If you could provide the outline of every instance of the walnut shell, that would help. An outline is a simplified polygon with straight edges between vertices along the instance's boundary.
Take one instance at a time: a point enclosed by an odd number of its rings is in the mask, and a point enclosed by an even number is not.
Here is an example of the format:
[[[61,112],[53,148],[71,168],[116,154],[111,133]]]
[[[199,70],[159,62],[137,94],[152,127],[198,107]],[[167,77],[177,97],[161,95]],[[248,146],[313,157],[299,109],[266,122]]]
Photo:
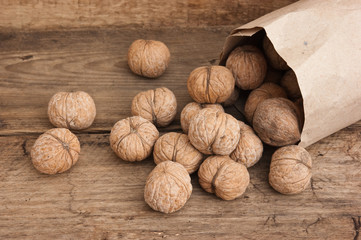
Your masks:
[[[192,103],[188,103],[183,109],[180,116],[180,120],[182,129],[184,132],[184,133],[188,133],[190,121],[198,112],[204,108],[213,108],[219,111],[224,112],[224,111],[223,107],[219,104],[202,104],[194,102],[190,102]]]
[[[151,153],[154,145],[159,136],[159,133],[157,129],[152,123],[145,119],[139,116],[133,116],[119,121],[114,125],[111,131],[110,136],[110,146],[117,156],[126,161],[140,161],[146,159]]]
[[[277,191],[283,194],[296,194],[301,192],[306,189],[309,184],[311,180],[312,172],[312,160],[310,154],[303,148],[299,146],[293,145],[283,147],[277,150],[272,156],[271,165],[270,163],[269,181],[270,185]]]
[[[35,142],[31,150],[31,159],[34,166],[40,172],[48,174],[52,174],[61,173],[71,168],[78,160],[80,152],[80,144],[77,137],[66,128],[55,128],[47,131],[38,138]]]
[[[234,90],[231,95],[223,104],[223,106],[227,107],[229,106],[233,106],[231,105],[235,104],[239,97],[239,90],[236,86],[234,89]]]
[[[150,78],[155,78],[160,76],[164,73],[167,68],[170,61],[170,53],[168,48],[163,42],[152,40],[146,40],[140,39],[133,42],[130,47],[128,51],[128,64],[132,72],[138,75]]]
[[[75,92],[59,92],[54,95],[49,102],[48,107],[48,116],[51,123],[55,126],[61,128],[66,128],[76,130],[86,129],[86,128],[90,127],[94,120],[96,115],[96,109],[95,104],[92,98],[88,93],[81,91]]]
[[[286,62],[276,51],[272,43],[266,35],[263,40],[263,47],[265,54],[267,57],[269,64],[274,68],[280,70],[285,70],[289,69],[289,67]]]
[[[264,101],[259,104],[254,114],[253,121],[253,126],[259,137],[266,143],[273,146],[283,146],[293,144],[300,140],[300,133],[299,122],[295,105],[289,100],[284,98],[272,98]]]
[[[187,85],[188,91],[193,100],[200,103],[221,103],[227,100],[231,95],[234,89],[235,81],[233,77],[231,72],[226,68],[222,66],[208,66],[206,67],[199,67],[192,71],[187,81]]]
[[[294,71],[292,70],[290,70],[286,72],[280,82],[281,86],[286,90],[287,94],[290,99],[295,100],[299,98],[302,98],[301,92],[298,84],[296,75]]]
[[[264,83],[258,88],[253,90],[249,95],[246,101],[245,106],[245,116],[248,122],[252,124],[253,121],[253,117],[254,113],[257,108],[258,104],[269,98],[274,98],[281,97],[286,98],[287,96],[285,92],[281,87],[276,84],[272,83]]]
[[[176,211],[183,207],[191,195],[192,191],[191,179],[188,173],[184,167],[180,164],[175,162],[170,161],[166,161],[157,165],[149,175],[146,181],[144,196],[145,200],[150,207],[155,210],[165,213],[171,213]]]
[[[201,110],[197,115],[193,117],[190,124],[188,136],[193,146],[203,153],[208,154],[229,155],[236,147],[240,137],[240,127],[237,120],[232,116],[226,113],[224,113],[212,108],[206,108]]]
[[[264,78],[264,83],[269,82],[276,83],[274,84],[279,84],[284,74],[284,71],[274,69],[270,67],[268,67],[265,79]]]
[[[300,129],[302,129],[304,124],[305,119],[303,103],[303,99],[301,98],[299,98],[297,99],[293,102],[296,108],[296,111],[298,116]]]
[[[231,70],[236,82],[236,85],[241,89],[245,90],[249,90],[254,89],[261,85],[266,75],[267,69],[267,63],[263,54],[258,48],[252,45],[245,45],[236,48],[231,52],[226,62],[226,67]]]
[[[174,119],[176,115],[177,111],[177,103],[176,98],[173,92],[167,88],[163,87],[161,88],[157,88],[153,90],[149,90],[138,93],[133,99],[131,109],[132,114],[135,116],[140,116],[146,119],[154,124],[158,127],[164,127],[169,125]]]
[[[189,174],[195,172],[199,167],[203,159],[203,155],[196,149],[192,146],[186,134],[178,133],[174,132],[170,132],[165,134],[158,139],[155,144],[153,153],[154,163],[158,164],[165,161],[172,161],[177,162],[183,165],[186,169]]]
[[[243,164],[248,168],[254,165],[259,161],[262,156],[263,150],[263,146],[262,142],[259,138],[254,132],[251,127],[240,121],[239,122],[241,131],[240,129],[241,136],[240,134],[240,139],[235,150],[231,153],[230,157],[235,161]]]
[[[234,161],[228,156],[210,156],[202,163],[198,172],[199,182],[202,188],[206,191],[210,193],[215,193],[216,195],[224,200],[232,200],[239,197],[244,193],[246,189],[249,184],[250,180],[249,174],[245,166]]]

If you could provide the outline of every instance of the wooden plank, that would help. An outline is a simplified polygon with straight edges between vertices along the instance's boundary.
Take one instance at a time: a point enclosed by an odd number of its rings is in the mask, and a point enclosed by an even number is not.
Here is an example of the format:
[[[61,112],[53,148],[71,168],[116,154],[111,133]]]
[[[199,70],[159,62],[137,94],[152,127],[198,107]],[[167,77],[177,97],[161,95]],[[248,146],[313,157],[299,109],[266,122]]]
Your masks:
[[[0,146],[2,146],[2,158],[0,166],[0,239],[24,239],[28,238],[45,239],[153,239],[169,238],[174,239],[213,239],[353,239],[359,230],[359,221],[361,214],[360,184],[361,172],[361,125],[354,125],[331,136],[308,148],[313,159],[313,186],[301,194],[293,196],[285,196],[274,191],[267,182],[270,157],[273,149],[267,147],[263,158],[259,163],[250,169],[251,183],[243,196],[239,199],[232,201],[223,201],[203,191],[199,186],[196,175],[192,174],[193,194],[183,209],[171,215],[167,215],[153,211],[144,203],[143,190],[147,175],[155,165],[151,158],[135,164],[122,161],[115,156],[109,146],[108,134],[78,134],[82,149],[79,162],[69,171],[54,177],[38,173],[31,164],[29,153],[37,135],[12,136],[0,137]]]
[[[61,1],[49,0],[0,0],[0,29],[19,29],[23,30],[56,29],[82,28],[111,26],[114,27],[165,27],[169,26],[188,27],[243,24],[261,16],[274,10],[295,2],[297,0],[277,0],[267,1],[257,0],[253,1],[243,0],[213,0],[209,1],[201,0],[178,0],[174,1],[160,0],[119,1],[109,0],[65,0]]]
[[[307,148],[314,159],[312,188],[297,196],[284,196],[274,191],[267,182],[270,157],[274,149],[267,148],[261,162],[250,169],[251,182],[244,196],[234,201],[223,201],[203,191],[199,186],[196,174],[192,175],[193,192],[189,201],[181,211],[168,215],[152,211],[144,202],[143,193],[145,179],[154,166],[152,159],[137,163],[127,163],[118,159],[109,148],[109,130],[116,121],[130,115],[130,103],[136,92],[160,86],[167,86],[175,92],[179,105],[178,115],[173,125],[161,131],[179,130],[179,111],[190,100],[186,88],[186,80],[191,70],[199,65],[216,64],[225,38],[232,27],[208,27],[193,29],[160,29],[156,30],[132,29],[111,29],[71,31],[21,32],[0,32],[0,145],[2,153],[0,168],[0,239],[159,239],[163,238],[178,239],[211,239],[358,239],[360,227],[361,207],[360,193],[361,189],[361,121],[340,131]],[[46,116],[47,102],[56,91],[85,90],[94,97],[98,112],[94,125],[86,131],[77,132],[82,148],[80,160],[69,172],[55,176],[49,176],[38,173],[31,165],[29,153],[32,145],[39,134],[52,127]],[[162,40],[169,46],[172,54],[171,64],[164,76],[155,80],[144,79],[131,73],[127,67],[125,56],[130,43],[137,38],[148,38]]]
[[[87,132],[109,131],[115,122],[130,115],[130,107],[132,99],[139,91],[165,86],[173,90],[177,98],[179,110],[175,124],[168,129],[179,129],[179,114],[184,105],[191,101],[186,88],[186,80],[190,72],[198,66],[216,63],[225,38],[231,28],[211,29],[175,30],[144,30],[140,31],[124,30],[117,30],[57,32],[21,33],[4,34],[0,43],[0,114],[0,134],[4,135],[34,132],[43,132],[52,127],[47,117],[47,104],[53,94],[59,91],[71,91],[82,90],[88,92],[94,99],[97,109],[97,116],[93,125]],[[153,80],[143,78],[131,73],[127,65],[126,57],[128,48],[132,41],[139,38],[156,39],[164,41],[168,46],[172,55],[170,66],[162,77]]]

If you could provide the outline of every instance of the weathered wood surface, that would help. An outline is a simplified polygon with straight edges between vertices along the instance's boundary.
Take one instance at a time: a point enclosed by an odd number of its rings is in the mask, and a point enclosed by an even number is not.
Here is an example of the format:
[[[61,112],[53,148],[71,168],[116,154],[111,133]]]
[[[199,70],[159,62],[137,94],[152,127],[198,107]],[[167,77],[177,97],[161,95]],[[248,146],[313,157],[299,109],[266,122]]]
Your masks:
[[[0,38],[0,74],[1,108],[0,115],[1,125],[0,134],[7,135],[33,132],[38,133],[43,132],[52,127],[47,117],[47,104],[52,95],[58,91],[71,91],[82,90],[87,92],[93,97],[97,107],[97,114],[94,125],[86,131],[95,132],[109,131],[115,122],[130,115],[131,99],[140,91],[162,86],[166,86],[174,92],[177,98],[179,110],[192,99],[187,94],[186,81],[189,73],[198,66],[216,63],[226,37],[231,28],[216,28],[185,30],[141,30],[137,31],[129,30],[62,32],[20,33],[3,34]],[[172,55],[170,65],[164,75],[157,79],[146,79],[132,74],[127,65],[126,55],[129,45],[138,38],[158,39],[165,42],[168,46]],[[178,116],[176,122],[169,129],[179,129],[179,119],[180,111],[178,111]]]
[[[0,29],[20,29],[24,30],[45,29],[59,29],[99,27],[109,26],[116,27],[159,27],[172,26],[183,27],[212,26],[242,24],[261,16],[274,10],[297,1],[295,0],[273,0],[269,1],[255,0],[251,1],[247,0],[150,0],[125,1],[105,0],[64,0],[60,1],[52,0],[0,0]]]
[[[196,28],[164,28],[156,30],[137,29],[132,27],[126,28],[98,29],[73,31],[46,31],[34,32],[0,31],[0,239],[223,239],[360,239],[361,211],[361,121],[334,134],[307,148],[313,159],[313,185],[303,193],[295,196],[284,196],[274,191],[267,182],[270,157],[274,149],[267,147],[262,160],[250,170],[251,182],[245,194],[239,199],[232,201],[223,201],[205,192],[200,188],[196,174],[192,174],[193,192],[188,203],[178,212],[169,215],[153,212],[142,199],[146,176],[155,166],[151,158],[139,163],[129,163],[119,160],[109,147],[109,131],[115,122],[130,115],[130,104],[134,95],[139,91],[166,85],[175,92],[179,105],[178,115],[174,123],[161,131],[180,130],[179,115],[181,108],[191,100],[186,89],[186,78],[195,67],[216,63],[226,36],[233,27],[223,26]],[[93,127],[82,132],[76,132],[82,147],[80,160],[70,171],[54,176],[41,175],[32,166],[29,154],[31,147],[38,136],[51,127],[46,115],[48,101],[56,91],[84,90],[92,95],[97,105],[97,116]],[[171,64],[163,76],[155,80],[144,79],[133,74],[128,69],[125,56],[130,43],[137,38],[161,39],[169,46],[172,55]],[[200,22],[212,21],[213,19],[200,18]],[[284,1],[271,1],[277,6]],[[5,20],[0,13],[0,25]],[[24,5],[31,1],[19,1]]]
[[[174,214],[166,215],[152,211],[143,200],[143,189],[146,177],[154,166],[152,159],[132,164],[119,160],[111,151],[108,138],[110,129],[116,121],[130,115],[130,101],[138,91],[160,86],[167,86],[175,92],[181,109],[190,99],[186,90],[186,79],[191,70],[198,66],[215,62],[229,28],[187,30],[131,31],[127,30],[63,32],[17,33],[1,36],[0,59],[0,136],[1,156],[0,173],[0,238],[75,239],[103,239],[132,238],[155,239],[167,237],[171,239],[184,238],[285,239],[309,238],[314,239],[352,239],[357,235],[360,227],[359,221],[361,214],[361,141],[361,121],[307,148],[314,159],[313,176],[313,187],[296,196],[285,196],[277,193],[266,183],[272,149],[268,148],[261,162],[250,169],[251,183],[244,196],[234,201],[226,202],[204,192],[198,184],[196,175],[192,176],[194,187],[192,197],[182,210]],[[82,148],[79,162],[68,172],[55,176],[49,176],[38,173],[31,165],[29,151],[38,135],[51,127],[46,114],[48,102],[52,94],[61,90],[85,90],[94,97],[98,112],[94,125],[88,130],[78,133]],[[165,75],[156,80],[143,79],[130,73],[126,65],[125,54],[130,42],[139,37],[160,39],[167,43],[172,53],[172,61]],[[173,125],[162,131],[179,130],[179,114]]]
[[[178,212],[168,215],[152,211],[144,202],[143,191],[146,177],[155,165],[151,159],[138,163],[129,163],[119,160],[109,148],[108,134],[77,134],[81,143],[82,150],[79,162],[68,172],[54,176],[39,174],[33,167],[30,161],[29,152],[38,134],[0,137],[2,152],[0,171],[0,239],[117,239],[121,238],[152,239],[213,239],[354,239],[360,228],[361,205],[360,194],[361,189],[360,132],[361,127],[358,123],[331,136],[308,148],[313,158],[313,187],[296,196],[285,196],[277,193],[268,185],[267,178],[271,149],[268,149],[260,163],[250,169],[251,182],[245,194],[239,199],[232,201],[223,201],[203,191],[198,184],[196,175],[192,175],[193,193],[187,204]]]

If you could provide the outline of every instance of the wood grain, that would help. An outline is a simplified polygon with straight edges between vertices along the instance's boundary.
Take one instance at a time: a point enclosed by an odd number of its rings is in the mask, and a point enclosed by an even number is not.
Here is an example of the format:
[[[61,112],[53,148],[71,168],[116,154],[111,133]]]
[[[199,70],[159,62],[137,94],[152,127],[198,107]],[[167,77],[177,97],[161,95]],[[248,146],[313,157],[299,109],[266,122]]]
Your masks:
[[[110,131],[115,122],[129,116],[132,98],[140,91],[165,86],[174,91],[180,109],[192,99],[187,94],[186,81],[190,72],[198,66],[216,63],[225,38],[228,33],[229,29],[209,28],[211,29],[175,30],[171,29],[153,31],[149,30],[145,31],[120,30],[116,31],[81,31],[65,32],[17,33],[0,38],[0,106],[2,110],[0,114],[0,134],[5,135],[34,132],[38,134],[52,127],[47,117],[47,105],[52,95],[59,91],[73,91],[80,90],[88,92],[94,99],[97,109],[97,115],[94,123],[88,132]],[[159,78],[154,80],[142,78],[131,73],[127,65],[126,58],[127,50],[132,41],[139,38],[156,39],[161,40],[167,44],[171,53],[171,62],[165,74]],[[179,110],[175,124],[168,129],[180,129],[179,120]]]
[[[287,196],[276,193],[269,185],[267,179],[270,157],[273,149],[267,147],[264,156],[259,163],[250,169],[251,183],[243,196],[239,199],[232,201],[223,201],[203,191],[198,184],[196,175],[192,174],[193,193],[188,203],[180,211],[170,215],[162,214],[151,210],[143,200],[143,191],[146,177],[155,165],[151,159],[138,163],[130,163],[119,160],[110,149],[108,134],[78,134],[82,149],[79,161],[69,172],[54,176],[39,174],[31,164],[29,152],[38,135],[14,136],[0,137],[0,144],[2,148],[2,162],[0,166],[0,188],[2,193],[0,197],[0,238],[5,239],[22,239],[31,237],[38,239],[127,239],[131,238],[144,239],[160,239],[166,237],[172,239],[214,239],[354,239],[359,228],[358,222],[361,215],[360,183],[361,173],[360,150],[361,127],[357,125],[345,129],[313,145],[308,149],[314,161],[313,168],[313,185],[300,195]]]
[[[0,46],[0,239],[226,239],[360,239],[361,215],[361,120],[307,148],[313,159],[313,178],[311,187],[301,194],[293,196],[284,196],[274,191],[268,183],[269,162],[274,148],[266,147],[262,160],[250,169],[251,183],[243,196],[235,201],[223,201],[201,189],[196,174],[192,174],[193,193],[188,203],[180,211],[170,215],[161,214],[150,209],[143,200],[143,193],[146,177],[155,165],[151,158],[139,163],[129,163],[119,160],[109,147],[109,131],[115,122],[130,115],[130,104],[133,96],[140,91],[165,85],[175,92],[179,105],[178,114],[174,123],[160,132],[180,131],[179,118],[180,110],[191,100],[186,90],[186,79],[193,69],[202,65],[216,64],[226,36],[234,27],[221,25],[236,24],[253,19],[267,12],[291,2],[286,0],[262,2],[258,1],[248,2],[243,0],[221,1],[154,1],[169,10],[169,15],[160,15],[161,9],[147,1],[128,2],[132,7],[123,9],[124,1],[104,1],[101,7],[96,0],[81,1],[20,1],[0,0]],[[47,176],[36,171],[30,160],[30,149],[39,135],[52,127],[46,115],[48,101],[56,91],[84,90],[93,95],[97,108],[97,116],[94,125],[85,131],[77,132],[82,148],[79,161],[70,171],[54,176]],[[127,67],[126,58],[127,49],[132,41],[139,38],[162,40],[168,45],[172,55],[170,66],[163,76],[155,80],[144,79],[131,73]],[[239,111],[231,107],[226,110],[242,120]],[[90,28],[96,26],[107,26],[111,23],[120,28]],[[103,14],[116,13],[117,17],[111,15],[102,22]],[[66,27],[74,27],[80,30],[58,30]],[[200,28],[188,27],[213,25]],[[39,29],[51,29],[46,31],[34,31]]]
[[[131,27],[135,28],[150,27],[165,27],[169,26],[188,27],[230,25],[241,25],[274,10],[297,1],[295,0],[274,0],[268,1],[256,0],[252,1],[246,0],[177,0],[173,1],[163,0],[148,0],[126,1],[104,0],[65,0],[61,1],[51,0],[0,0],[0,30],[10,29],[31,30],[82,28],[101,27]]]

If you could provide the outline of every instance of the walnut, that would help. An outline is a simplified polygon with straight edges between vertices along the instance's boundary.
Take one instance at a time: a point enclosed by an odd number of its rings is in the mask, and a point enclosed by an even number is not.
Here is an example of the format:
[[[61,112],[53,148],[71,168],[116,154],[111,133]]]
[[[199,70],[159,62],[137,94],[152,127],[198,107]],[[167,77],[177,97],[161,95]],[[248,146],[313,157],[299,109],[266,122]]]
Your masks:
[[[55,128],[47,131],[38,138],[35,142],[31,150],[31,159],[34,166],[40,172],[48,174],[52,174],[61,173],[71,168],[78,160],[80,152],[80,144],[77,137],[66,128]]]
[[[299,146],[293,145],[283,147],[277,150],[272,156],[271,165],[270,163],[269,181],[270,185],[277,191],[283,194],[296,194],[301,192],[306,189],[309,184],[311,180],[312,172],[311,170],[312,166],[312,160],[310,154],[303,148]]]
[[[151,153],[154,145],[159,136],[159,133],[157,129],[152,123],[145,119],[139,116],[133,116],[119,121],[114,125],[111,131],[110,136],[110,146],[117,156],[126,161],[140,161],[146,159]]]
[[[202,188],[206,191],[210,193],[215,193],[216,195],[224,200],[232,200],[239,197],[244,193],[246,189],[249,184],[250,180],[249,174],[245,166],[232,160],[229,156],[210,156],[202,163],[198,172],[199,182]]]
[[[298,116],[300,129],[304,128],[303,127],[305,118],[304,113],[303,101],[302,97],[297,99],[293,102],[296,108],[296,111]]]
[[[253,90],[249,95],[246,101],[245,106],[245,116],[248,122],[252,124],[253,120],[253,116],[256,109],[259,103],[260,103],[267,99],[272,98],[281,97],[286,98],[287,96],[285,92],[281,87],[276,84],[272,83],[268,82],[270,83],[266,83],[262,84],[259,88]]]
[[[294,71],[292,70],[288,70],[283,77],[280,82],[281,86],[286,90],[287,94],[290,99],[295,100],[302,97],[301,93],[297,80],[297,78]]]
[[[177,111],[177,103],[176,98],[173,92],[167,88],[163,87],[138,93],[133,99],[131,109],[132,114],[136,116],[140,116],[148,120],[154,124],[158,127],[164,127],[169,125],[174,119],[176,115]]]
[[[268,66],[266,76],[264,80],[264,83],[271,82],[277,84],[279,84],[284,74],[284,71],[274,69]]]
[[[208,154],[229,155],[236,147],[240,137],[240,127],[237,120],[232,116],[226,113],[224,113],[212,108],[206,108],[201,110],[197,115],[193,117],[190,124],[188,136],[193,146],[203,153]]]
[[[223,106],[227,107],[229,106],[233,106],[231,105],[235,104],[239,97],[239,90],[236,86],[234,89],[234,90],[231,95],[223,104]]]
[[[224,111],[223,107],[219,104],[202,104],[194,102],[190,102],[192,103],[188,103],[183,109],[180,116],[180,120],[182,129],[184,132],[184,133],[188,133],[190,121],[198,112],[204,108],[213,108],[219,111],[224,112]]]
[[[263,146],[262,142],[257,135],[256,135],[251,127],[240,121],[239,122],[241,136],[240,134],[240,139],[235,150],[231,153],[230,157],[237,162],[239,162],[243,164],[248,168],[254,165],[259,161],[262,156],[263,150]]]
[[[263,54],[258,48],[252,45],[245,45],[236,48],[231,52],[226,62],[226,67],[230,69],[235,79],[237,86],[241,89],[245,90],[249,90],[254,89],[261,85],[266,75],[267,69],[267,63]]]
[[[146,40],[140,39],[133,42],[130,47],[128,51],[128,64],[132,72],[138,75],[150,78],[156,78],[160,76],[164,73],[167,68],[170,61],[170,53],[168,48],[163,42],[152,40]]]
[[[176,211],[183,207],[187,201],[190,197],[192,190],[191,179],[186,169],[180,164],[176,162],[169,161],[165,161],[157,165],[149,175],[146,181],[144,196],[145,200],[150,207],[155,210],[165,213],[171,213]]]
[[[94,120],[96,115],[96,108],[94,102],[92,98],[88,93],[81,91],[75,92],[59,92],[54,95],[51,99],[48,105],[48,116],[51,123],[55,126],[61,128],[66,128],[76,130],[86,129],[86,128],[90,127]]]
[[[158,139],[155,144],[153,153],[154,163],[158,164],[165,161],[172,161],[177,162],[181,164],[185,167],[189,174],[195,172],[199,167],[203,159],[203,155],[196,149],[192,146],[186,134],[178,133],[174,132],[170,132],[165,134]]]
[[[263,47],[265,54],[267,57],[269,64],[274,68],[280,70],[285,70],[289,69],[289,67],[285,61],[276,51],[272,43],[266,35],[263,40]]]
[[[297,113],[295,105],[289,100],[284,98],[272,98],[264,101],[259,104],[254,114],[253,121],[253,126],[259,137],[266,143],[273,146],[283,146],[295,143],[300,140],[300,131]]]
[[[226,68],[222,66],[208,66],[206,67],[199,67],[192,71],[187,81],[187,85],[188,91],[193,100],[200,103],[221,103],[227,100],[231,95],[234,89],[235,81],[233,77],[231,72]]]

